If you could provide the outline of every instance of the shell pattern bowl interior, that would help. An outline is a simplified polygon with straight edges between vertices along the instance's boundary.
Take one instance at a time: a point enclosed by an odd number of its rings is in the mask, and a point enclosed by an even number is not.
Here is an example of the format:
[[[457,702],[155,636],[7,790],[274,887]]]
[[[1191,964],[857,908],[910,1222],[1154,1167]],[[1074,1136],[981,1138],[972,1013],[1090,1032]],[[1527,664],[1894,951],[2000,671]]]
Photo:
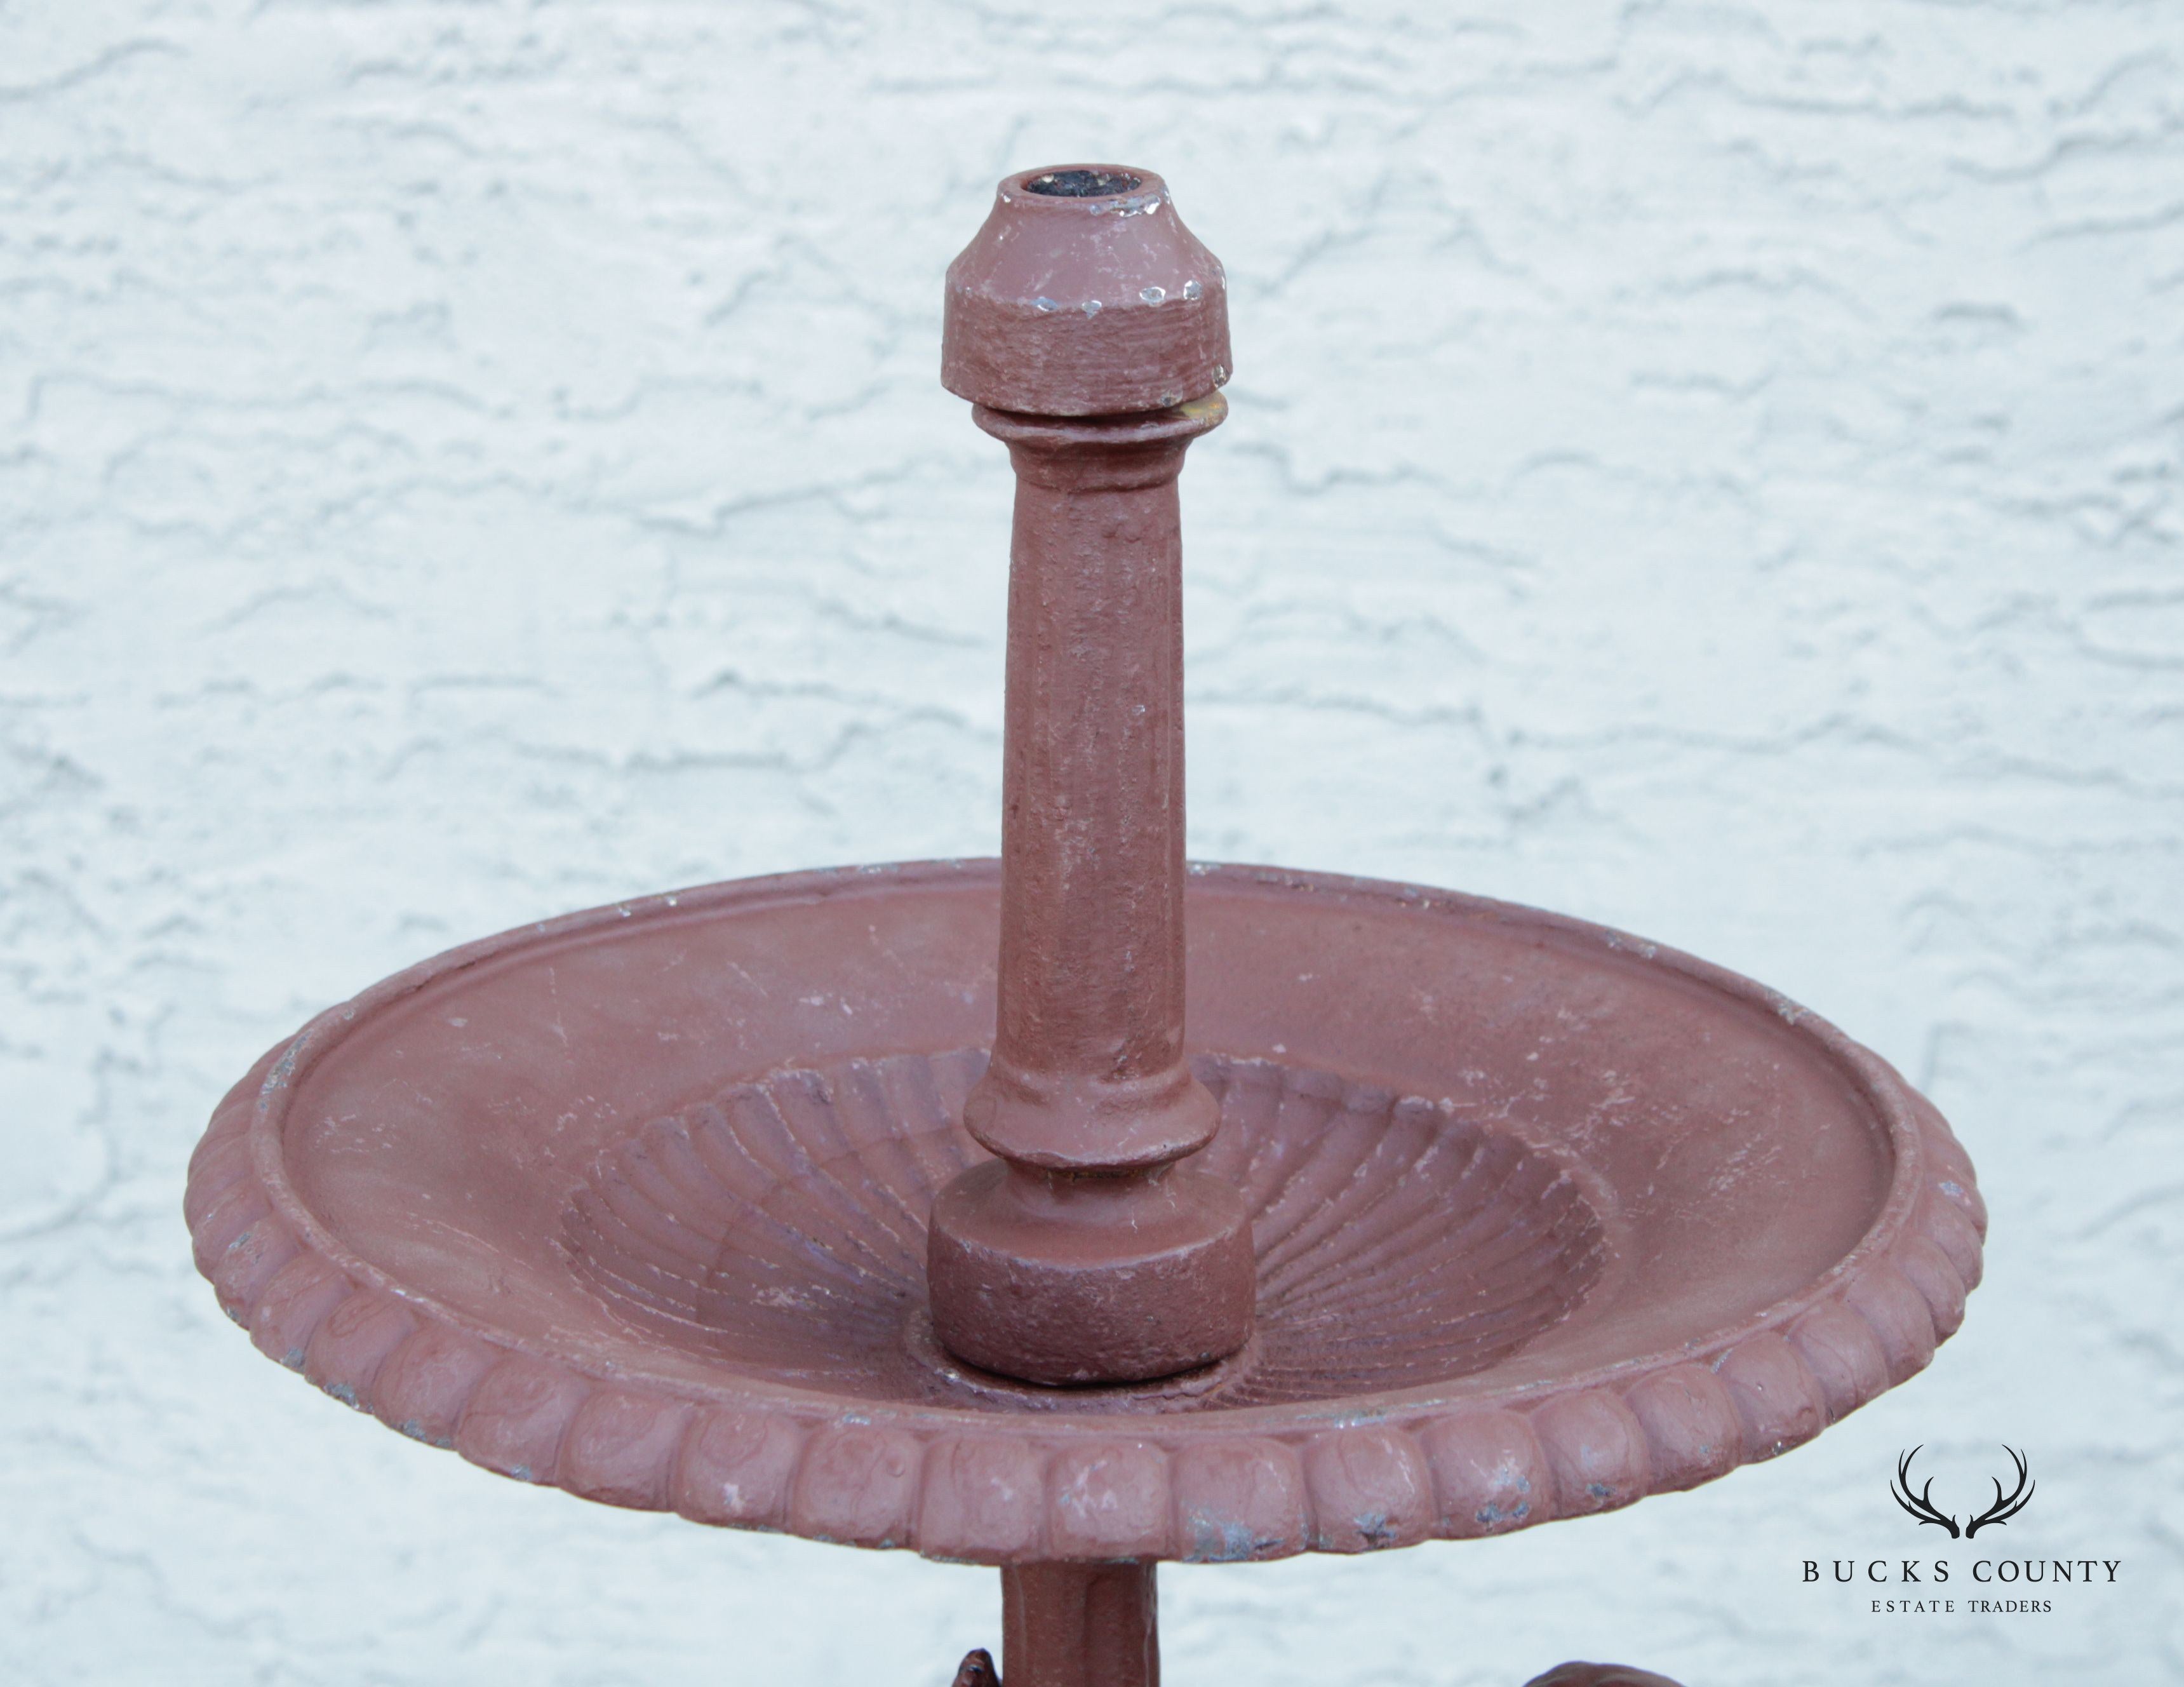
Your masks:
[[[1241,1354],[1162,1383],[1056,1391],[972,1371],[935,1343],[923,1300],[924,1225],[934,1192],[983,1153],[958,1121],[994,1027],[999,870],[973,861],[812,873],[718,885],[574,915],[461,948],[382,982],[271,1051],[224,1102],[192,1165],[188,1207],[201,1265],[262,1349],[352,1405],[505,1475],[698,1520],[982,1562],[1252,1558],[1488,1534],[1692,1485],[1787,1449],[1926,1364],[1978,1279],[1984,1217],[1968,1162],[1937,1114],[1880,1059],[1770,992],[1686,957],[1576,921],[1437,891],[1240,867],[1194,868],[1187,892],[1192,1060],[1223,1111],[1206,1164],[1245,1191],[1258,1264],[1257,1330]]]

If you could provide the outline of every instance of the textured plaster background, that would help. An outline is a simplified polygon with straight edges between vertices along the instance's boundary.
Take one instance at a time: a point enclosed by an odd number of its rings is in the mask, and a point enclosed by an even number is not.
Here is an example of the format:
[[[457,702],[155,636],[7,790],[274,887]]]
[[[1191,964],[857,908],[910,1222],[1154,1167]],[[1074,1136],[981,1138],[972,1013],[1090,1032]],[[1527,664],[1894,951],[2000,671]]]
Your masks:
[[[178,1208],[183,1161],[215,1098],[265,1045],[383,973],[460,939],[623,894],[813,863],[991,851],[995,843],[1006,467],[935,381],[941,274],[1006,169],[1089,156],[1151,164],[1230,271],[1239,366],[1233,424],[1196,450],[1186,483],[1195,851],[1453,885],[1593,916],[1754,973],[1875,1044],[1938,1098],[1977,1159],[1994,1215],[1990,1279],[1933,1371],[1782,1461],[1602,1519],[1396,1556],[1167,1574],[1171,1682],[1509,1687],[1565,1656],[1619,1656],[1707,1684],[2184,1682],[2184,9],[2159,3],[1216,5],[14,3],[0,15],[0,1677],[33,1683],[932,1684],[999,1625],[991,1573],[702,1530],[496,1481],[342,1410],[256,1355],[190,1270]],[[1876,1617],[1860,1591],[1800,1584],[1802,1558],[1933,1552],[1882,1491],[1896,1450],[1922,1441],[1944,1492],[1973,1500],[2003,1439],[2031,1450],[2039,1495],[1997,1550],[2125,1561],[2120,1584],[2014,1618]]]

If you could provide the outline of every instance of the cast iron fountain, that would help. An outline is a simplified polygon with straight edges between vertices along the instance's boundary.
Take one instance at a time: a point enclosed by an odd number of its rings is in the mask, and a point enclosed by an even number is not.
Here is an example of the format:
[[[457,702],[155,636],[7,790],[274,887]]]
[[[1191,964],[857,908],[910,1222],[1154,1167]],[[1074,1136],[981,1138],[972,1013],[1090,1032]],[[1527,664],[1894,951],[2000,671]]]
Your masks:
[[[718,885],[571,915],[459,948],[376,986],[270,1050],[220,1105],[192,1162],[187,1208],[201,1267],[262,1351],[396,1429],[510,1477],[694,1520],[1001,1567],[1007,1687],[1149,1687],[1157,1680],[1154,1567],[1473,1538],[1602,1511],[1780,1454],[1926,1365],[1979,1276],[1984,1217],[1969,1163],[1937,1113],[1881,1059],[1771,991],[1656,945],[1552,914],[1410,885],[1184,860],[1178,476],[1189,444],[1221,422],[1230,360],[1223,276],[1150,171],[1082,165],[1013,176],[950,275],[943,376],[1016,466],[1001,860],[866,866]],[[1658,1679],[1567,1665],[1556,1681]]]

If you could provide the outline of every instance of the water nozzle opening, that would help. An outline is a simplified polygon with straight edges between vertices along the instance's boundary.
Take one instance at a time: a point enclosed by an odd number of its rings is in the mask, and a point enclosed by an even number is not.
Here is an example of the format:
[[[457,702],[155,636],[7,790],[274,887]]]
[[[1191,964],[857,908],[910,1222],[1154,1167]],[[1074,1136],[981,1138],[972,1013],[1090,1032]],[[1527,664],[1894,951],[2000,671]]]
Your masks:
[[[1077,168],[1043,172],[1024,181],[1024,191],[1045,197],[1085,198],[1117,196],[1137,192],[1143,185],[1143,179],[1137,175],[1085,168]]]

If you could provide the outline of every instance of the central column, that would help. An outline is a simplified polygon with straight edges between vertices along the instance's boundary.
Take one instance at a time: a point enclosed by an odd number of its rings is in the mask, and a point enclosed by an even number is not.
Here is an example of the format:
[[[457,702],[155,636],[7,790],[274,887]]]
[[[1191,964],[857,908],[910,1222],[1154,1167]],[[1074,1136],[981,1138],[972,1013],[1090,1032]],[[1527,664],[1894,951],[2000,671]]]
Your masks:
[[[1017,477],[1009,604],[998,1027],[991,1070],[970,1106],[970,1128],[998,1153],[1054,1170],[1092,1171],[1165,1165],[1203,1147],[1215,1131],[1214,1103],[1183,1063],[1184,819],[1178,476],[1189,441],[1220,422],[1226,407],[1217,395],[1173,411],[1097,422],[1037,419],[978,408],[978,424],[1008,444]]]
[[[1247,1217],[1235,1190],[1184,1163],[1215,1135],[1218,1109],[1185,1063],[1180,534],[1176,482],[1190,442],[1223,420],[1228,347],[1220,265],[1179,224],[1157,176],[1109,165],[1029,172],[1004,182],[986,227],[951,268],[943,380],[974,402],[977,424],[1008,444],[1017,479],[1010,591],[998,1025],[990,1067],[966,1103],[965,1125],[997,1158],[955,1179],[935,1200],[929,1238],[928,1282],[936,1337],[959,1360],[1021,1380],[1055,1385],[1144,1381],[1204,1366],[1240,1348],[1250,1330],[1256,1276]]]
[[[1159,1687],[1156,1565],[1126,1562],[1101,1565],[1040,1563],[1002,1570],[1004,1634],[1002,1668],[1006,1687]]]

